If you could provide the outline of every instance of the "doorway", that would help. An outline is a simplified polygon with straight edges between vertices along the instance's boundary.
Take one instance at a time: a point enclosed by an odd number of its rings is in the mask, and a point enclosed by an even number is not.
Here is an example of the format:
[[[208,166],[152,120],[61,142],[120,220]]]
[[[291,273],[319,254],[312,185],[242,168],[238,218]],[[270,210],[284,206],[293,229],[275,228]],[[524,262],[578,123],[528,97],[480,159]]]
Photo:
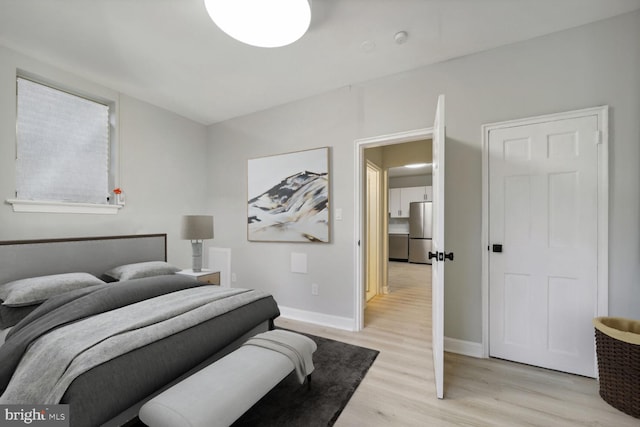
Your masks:
[[[483,239],[487,248],[483,261],[483,287],[485,318],[485,348],[490,356],[591,377],[596,376],[592,318],[607,314],[607,147],[606,128],[607,106],[494,124],[484,126],[483,191],[484,208]]]
[[[354,329],[358,331],[362,330],[364,322],[364,286],[363,277],[365,269],[365,260],[360,245],[366,234],[363,212],[366,207],[364,203],[365,155],[365,148],[386,146],[424,139],[432,139],[433,185],[433,205],[432,226],[433,234],[431,243],[433,252],[429,252],[428,258],[433,259],[432,274],[432,351],[436,394],[439,399],[444,397],[444,264],[447,259],[453,261],[453,253],[446,253],[444,227],[445,223],[444,210],[445,147],[446,133],[445,108],[445,95],[439,95],[437,100],[433,128],[357,140],[355,146],[356,171],[355,184],[357,197],[356,210],[356,225],[355,229],[357,245],[354,252],[355,260],[354,312],[355,316]]]
[[[379,290],[393,292],[387,289],[388,279],[388,260],[389,256],[388,247],[389,218],[388,211],[389,207],[388,192],[388,171],[389,165],[398,166],[405,163],[392,159],[392,163],[384,163],[384,151],[392,147],[401,147],[406,144],[409,146],[421,141],[430,141],[432,136],[432,129],[419,129],[417,130],[356,141],[357,159],[357,177],[358,199],[356,217],[358,221],[356,225],[357,241],[360,241],[362,250],[357,250],[356,284],[356,324],[354,329],[361,330],[364,326],[364,315],[366,288],[366,282],[369,266],[367,260],[368,244],[367,208],[369,203],[367,199],[368,165],[374,163],[381,171],[381,180],[379,188],[380,229],[379,227],[380,243],[378,257],[380,267],[380,277]],[[424,145],[424,151],[430,155],[431,146]]]
[[[430,140],[432,135],[432,129],[417,129],[417,130],[371,138],[363,139],[356,141],[356,184],[358,201],[356,205],[356,225],[355,229],[356,239],[365,248],[363,252],[356,246],[356,265],[358,266],[355,270],[355,322],[354,329],[358,331],[364,327],[365,287],[365,282],[367,266],[366,257],[367,242],[361,240],[366,240],[367,233],[366,214],[367,203],[365,195],[366,189],[364,184],[367,180],[367,160],[371,160],[382,168],[381,196],[383,212],[388,212],[388,198],[387,175],[382,163],[382,151],[384,147],[424,140]],[[382,249],[379,253],[380,261],[382,266],[381,277],[382,287],[386,286],[388,270],[387,266],[388,252],[388,241],[383,239]],[[388,225],[388,220],[381,220],[380,236],[387,236],[389,232]],[[365,150],[369,150],[368,155]]]

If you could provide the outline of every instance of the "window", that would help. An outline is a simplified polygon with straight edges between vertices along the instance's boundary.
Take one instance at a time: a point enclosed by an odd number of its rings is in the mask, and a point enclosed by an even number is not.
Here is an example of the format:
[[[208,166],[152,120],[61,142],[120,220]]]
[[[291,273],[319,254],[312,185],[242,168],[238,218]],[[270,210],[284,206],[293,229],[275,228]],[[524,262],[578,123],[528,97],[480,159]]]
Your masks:
[[[97,212],[106,213],[99,207],[118,208],[109,203],[110,188],[114,185],[113,164],[111,160],[110,115],[110,106],[105,104],[50,87],[18,76],[17,81],[17,108],[16,185],[16,200],[8,201],[16,207],[26,205],[40,212],[60,211],[79,212],[78,205],[95,208]],[[53,211],[50,206],[57,206]]]

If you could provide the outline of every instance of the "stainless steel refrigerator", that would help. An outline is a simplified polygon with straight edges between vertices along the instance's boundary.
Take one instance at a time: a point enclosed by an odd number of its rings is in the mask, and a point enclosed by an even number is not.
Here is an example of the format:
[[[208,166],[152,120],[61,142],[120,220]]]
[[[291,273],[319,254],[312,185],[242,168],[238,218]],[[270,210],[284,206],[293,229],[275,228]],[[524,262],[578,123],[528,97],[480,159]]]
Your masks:
[[[409,262],[418,263],[431,264],[431,260],[429,260],[428,255],[431,250],[432,228],[432,202],[410,202],[409,221]]]

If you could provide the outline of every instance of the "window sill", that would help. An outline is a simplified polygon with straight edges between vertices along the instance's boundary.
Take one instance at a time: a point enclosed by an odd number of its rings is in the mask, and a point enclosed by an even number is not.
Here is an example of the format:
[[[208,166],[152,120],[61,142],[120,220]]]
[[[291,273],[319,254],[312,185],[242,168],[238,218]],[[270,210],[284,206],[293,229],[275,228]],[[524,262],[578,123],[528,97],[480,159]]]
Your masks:
[[[71,213],[94,214],[117,214],[122,205],[106,204],[74,203],[50,201],[20,200],[16,199],[9,199],[5,201],[12,205],[14,212],[51,213]]]

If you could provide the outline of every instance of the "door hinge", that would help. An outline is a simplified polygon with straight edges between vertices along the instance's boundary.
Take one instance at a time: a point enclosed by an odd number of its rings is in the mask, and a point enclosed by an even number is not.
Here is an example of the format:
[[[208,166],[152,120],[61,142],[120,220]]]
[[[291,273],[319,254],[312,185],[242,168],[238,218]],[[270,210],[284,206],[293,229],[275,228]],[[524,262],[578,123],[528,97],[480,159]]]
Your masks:
[[[595,133],[595,144],[598,145],[602,144],[602,131],[600,130],[596,130]]]

